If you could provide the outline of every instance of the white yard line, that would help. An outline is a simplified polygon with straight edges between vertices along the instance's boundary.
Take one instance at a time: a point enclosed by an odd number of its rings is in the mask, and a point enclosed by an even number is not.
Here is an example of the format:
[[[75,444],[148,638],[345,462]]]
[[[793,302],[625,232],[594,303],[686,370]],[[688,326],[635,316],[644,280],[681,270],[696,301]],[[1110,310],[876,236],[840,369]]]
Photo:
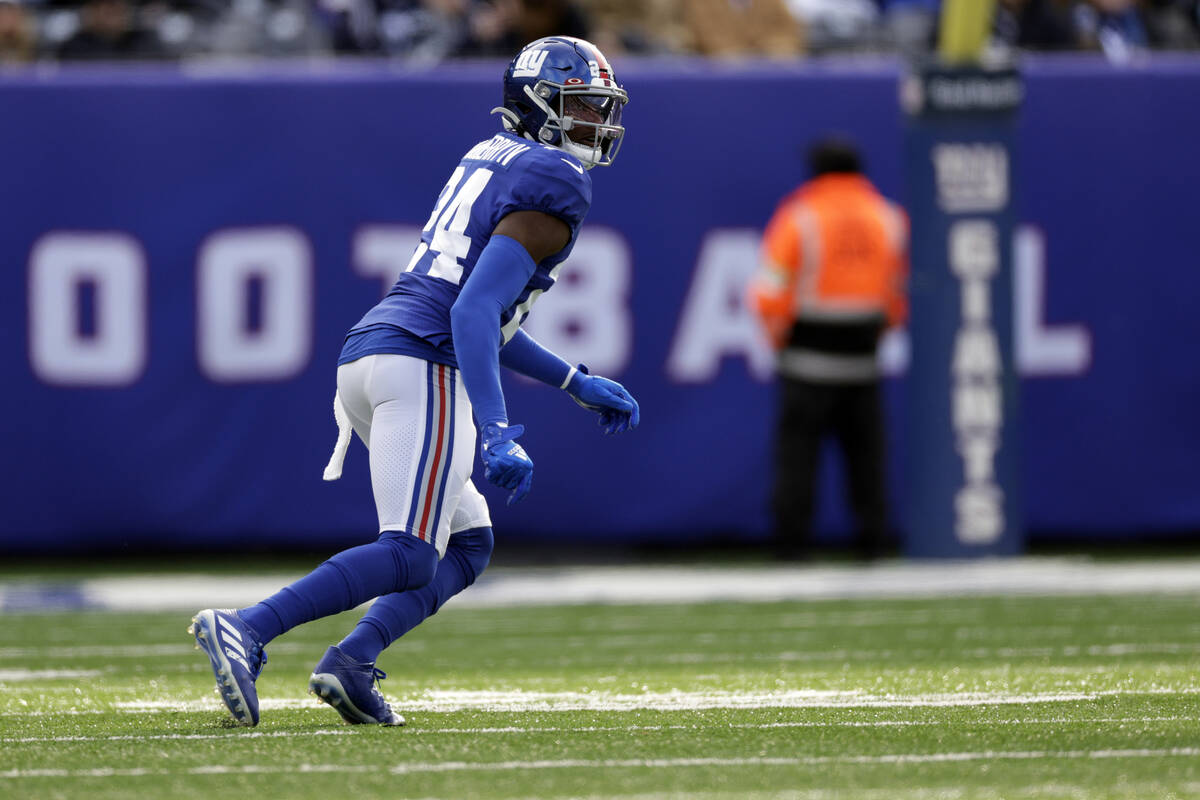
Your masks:
[[[388,699],[396,710],[425,713],[443,713],[468,710],[502,713],[584,711],[612,712],[650,710],[677,711],[682,710],[792,708],[882,708],[969,707],[993,705],[1038,704],[1092,701],[1111,696],[1188,696],[1200,694],[1200,687],[1185,686],[1173,688],[1162,687],[1137,691],[1103,690],[1084,692],[957,692],[909,695],[868,693],[861,691],[821,691],[807,690],[724,692],[645,692],[625,694],[601,691],[575,692],[429,690],[414,696]],[[22,703],[21,710],[0,711],[0,716],[78,715],[117,713],[142,714],[220,711],[223,707],[216,698],[208,697],[196,700],[133,700],[95,708],[42,711]],[[302,710],[322,707],[315,699],[261,697],[259,706],[264,710]]]
[[[110,741],[233,740],[240,738],[303,738],[313,736],[347,736],[360,735],[361,731],[344,729],[319,729],[308,731],[289,731],[207,734],[172,734],[77,736],[56,736],[0,738],[0,744],[101,742]],[[514,726],[459,728],[425,728],[413,726],[405,730],[405,735],[517,735],[549,733],[638,733],[697,729],[697,724],[673,724],[669,725],[587,726]],[[940,727],[947,724],[942,720],[871,720],[867,721],[802,721],[759,723],[721,723],[721,729],[761,730],[804,728],[851,729],[858,728]],[[1063,717],[1024,719],[990,720],[983,724],[989,726],[1084,725],[1105,724],[1145,724],[1169,722],[1198,722],[1200,717],[1170,716],[1079,718]]]
[[[1200,748],[1170,748],[1085,751],[985,751],[977,752],[785,757],[728,758],[622,759],[588,760],[578,759],[494,762],[448,762],[398,765],[388,770],[393,774],[409,774],[421,772],[443,772],[578,768],[672,768],[722,766],[813,766],[835,764],[879,765],[884,764],[918,764],[997,760],[1095,759],[1169,757],[1200,757]]]
[[[899,708],[1029,704],[1091,701],[1106,696],[1126,696],[1132,693],[1120,691],[1022,693],[968,692],[909,695],[876,695],[859,691],[828,691],[794,690],[771,692],[686,692],[680,691],[622,694],[607,692],[471,691],[430,690],[415,696],[389,700],[396,710],[429,713],[441,713],[468,710],[499,712],[574,711],[581,710],[610,711],[795,708]],[[196,701],[135,701],[116,703],[111,710],[131,713],[186,712],[223,708],[214,697]],[[314,699],[262,698],[259,706],[265,710],[318,708]],[[1186,688],[1154,690],[1135,694],[1191,695],[1200,689]]]
[[[189,656],[199,650],[194,643],[164,644],[145,643],[133,645],[101,645],[67,646],[52,645],[12,647],[0,647],[0,659],[29,659],[50,656],[63,659],[80,658],[132,658]],[[300,643],[275,641],[270,646],[270,652],[291,654],[312,652],[314,648]]]
[[[50,669],[40,670],[18,669],[0,669],[0,683],[11,682],[74,678],[95,677],[103,674],[101,670],[66,670]]]
[[[1031,647],[977,647],[956,651],[964,657],[985,659],[992,658],[1039,658],[1057,656],[1119,656],[1156,654],[1175,655],[1200,653],[1200,642],[1161,642],[1113,643],[1101,645],[1058,645]],[[35,659],[49,657],[60,659],[87,658],[172,658],[188,655],[197,650],[194,644],[132,644],[128,645],[0,647],[0,659]],[[723,663],[749,661],[791,662],[819,662],[833,660],[886,660],[900,654],[899,650],[855,650],[837,648],[830,650],[785,651],[757,654],[690,652],[673,652],[647,656],[648,660],[669,663]],[[102,674],[99,670],[38,670],[0,669],[0,682],[49,678],[87,677]],[[601,635],[586,638],[586,642],[598,648],[664,641],[669,638],[658,632],[647,632],[644,636],[634,633],[623,634],[619,640]],[[268,646],[269,654],[292,654],[315,653],[313,646],[298,643],[277,641]],[[908,659],[939,655],[940,650],[924,648],[902,650]],[[556,663],[561,666],[586,659],[559,658]],[[702,639],[713,634],[697,631],[691,638]]]
[[[1024,558],[926,562],[898,561],[861,566],[614,566],[558,568],[498,568],[485,573],[476,585],[451,601],[457,607],[499,607],[597,603],[617,604],[708,602],[722,600],[757,602],[809,599],[1002,595],[1115,595],[1150,592],[1200,592],[1200,561],[1193,559],[1099,563],[1080,558]],[[276,573],[243,576],[186,574],[105,577],[62,583],[7,581],[0,584],[0,612],[79,607],[129,611],[166,610],[193,611],[203,607],[251,605],[300,576]]]
[[[0,738],[0,743],[9,744],[94,742],[113,741],[227,740],[246,739],[301,738],[312,736],[344,736],[357,735],[359,731],[344,729],[320,729],[309,731],[289,731],[207,734],[159,734],[137,735],[133,734],[92,736],[59,736]]]
[[[1098,692],[1036,693],[953,693],[907,696],[876,695],[860,692],[790,690],[775,692],[650,692],[631,694],[599,692],[479,691],[427,691],[415,697],[388,700],[397,711],[440,713],[468,710],[499,712],[682,710],[786,708],[885,708],[1001,705],[1090,701],[1103,694]],[[111,710],[130,713],[189,712],[221,709],[218,700],[206,698],[198,701],[133,701],[116,703]],[[315,708],[315,700],[262,698],[259,706],[264,710]]]
[[[977,800],[1010,800],[1014,797],[1071,800],[1078,800],[1086,795],[1078,784],[1056,783],[1024,784],[1017,794],[988,787],[889,788],[876,789],[854,788],[853,800],[963,800],[968,797]],[[687,800],[845,800],[849,795],[845,789],[806,788],[780,790],[687,792]],[[1119,797],[1134,798],[1167,797],[1172,791],[1181,792],[1180,797],[1191,797],[1200,790],[1200,784],[1190,783],[1164,785],[1158,782],[1121,780]],[[656,792],[651,793],[587,795],[565,798],[555,795],[553,800],[679,800],[680,792]],[[524,800],[550,800],[550,798],[531,796]],[[427,797],[413,800],[441,800]]]
[[[0,779],[142,777],[140,776],[335,773],[388,773],[396,775],[421,773],[475,772],[558,769],[671,769],[717,767],[799,767],[838,764],[873,765],[897,765],[1007,760],[1083,759],[1090,760],[1193,757],[1200,756],[1200,748],[1163,748],[1165,749],[997,751],[784,757],[638,759],[570,759],[491,762],[420,762],[391,766],[328,764],[264,765],[212,765],[175,770],[140,768],[97,768],[82,770],[52,769],[0,770]]]

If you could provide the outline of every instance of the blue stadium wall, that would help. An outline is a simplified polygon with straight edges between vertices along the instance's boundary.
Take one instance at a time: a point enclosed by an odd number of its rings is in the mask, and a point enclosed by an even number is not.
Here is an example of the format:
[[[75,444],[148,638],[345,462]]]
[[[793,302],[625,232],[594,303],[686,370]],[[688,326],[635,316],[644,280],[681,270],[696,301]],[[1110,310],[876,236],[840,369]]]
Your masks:
[[[0,269],[0,375],[0,553],[103,551],[144,547],[332,547],[370,537],[375,527],[365,448],[355,442],[340,483],[320,480],[336,435],[330,408],[340,339],[404,265],[436,195],[462,151],[494,130],[500,64],[464,64],[424,71],[375,66],[41,70],[0,74]],[[804,177],[799,148],[824,130],[855,135],[880,188],[904,201],[903,131],[896,64],[743,65],[625,64],[629,135],[614,168],[595,170],[595,205],[567,275],[533,310],[532,331],[554,348],[624,382],[641,400],[643,424],[633,435],[603,438],[590,417],[559,392],[505,377],[511,418],[524,424],[537,471],[531,497],[511,509],[487,486],[497,528],[508,541],[687,542],[718,534],[753,541],[765,538],[774,401],[768,355],[739,302],[760,229],[778,199]],[[1025,523],[1033,540],[1066,532],[1092,539],[1176,537],[1200,528],[1200,366],[1198,362],[1200,275],[1200,63],[1160,59],[1125,69],[1074,59],[1031,61],[1019,137],[1014,331],[1022,381]],[[905,405],[922,400],[904,381],[905,338],[887,342],[895,519],[903,519],[903,478]],[[836,477],[822,489],[821,538],[846,536]]]

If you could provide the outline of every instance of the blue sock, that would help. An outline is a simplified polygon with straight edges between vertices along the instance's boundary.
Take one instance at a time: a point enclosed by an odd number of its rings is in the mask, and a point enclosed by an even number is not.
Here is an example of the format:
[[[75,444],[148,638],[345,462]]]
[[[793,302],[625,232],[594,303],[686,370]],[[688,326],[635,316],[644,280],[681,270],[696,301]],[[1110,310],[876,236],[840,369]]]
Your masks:
[[[349,657],[360,663],[374,663],[385,648],[438,610],[451,597],[471,585],[487,566],[494,546],[493,532],[489,526],[454,534],[450,537],[445,556],[438,565],[433,580],[421,588],[382,596],[372,606],[355,628],[338,646]]]
[[[330,558],[311,573],[254,606],[241,610],[238,615],[259,635],[262,644],[303,623],[355,607],[374,597],[424,586],[431,581],[437,568],[437,552],[434,546],[407,533],[386,531],[375,542],[346,550]]]

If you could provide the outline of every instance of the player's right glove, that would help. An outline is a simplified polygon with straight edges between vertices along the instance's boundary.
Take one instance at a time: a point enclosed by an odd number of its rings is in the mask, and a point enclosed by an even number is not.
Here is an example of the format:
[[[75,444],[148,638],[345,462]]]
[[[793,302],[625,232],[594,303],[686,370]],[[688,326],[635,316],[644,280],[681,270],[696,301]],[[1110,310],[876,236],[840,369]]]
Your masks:
[[[511,505],[527,495],[531,486],[534,463],[521,446],[513,440],[524,433],[524,425],[503,426],[496,423],[488,423],[481,430],[481,455],[487,480],[498,487],[511,491],[506,504]]]

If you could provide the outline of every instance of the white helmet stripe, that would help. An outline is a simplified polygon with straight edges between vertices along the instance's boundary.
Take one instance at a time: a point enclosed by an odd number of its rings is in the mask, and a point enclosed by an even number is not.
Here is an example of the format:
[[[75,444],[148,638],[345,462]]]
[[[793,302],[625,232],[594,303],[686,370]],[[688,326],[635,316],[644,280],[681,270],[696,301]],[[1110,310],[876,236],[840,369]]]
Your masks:
[[[594,58],[601,70],[607,71],[611,74],[612,70],[610,65],[601,51],[591,43],[585,42],[592,51],[594,55]]]

